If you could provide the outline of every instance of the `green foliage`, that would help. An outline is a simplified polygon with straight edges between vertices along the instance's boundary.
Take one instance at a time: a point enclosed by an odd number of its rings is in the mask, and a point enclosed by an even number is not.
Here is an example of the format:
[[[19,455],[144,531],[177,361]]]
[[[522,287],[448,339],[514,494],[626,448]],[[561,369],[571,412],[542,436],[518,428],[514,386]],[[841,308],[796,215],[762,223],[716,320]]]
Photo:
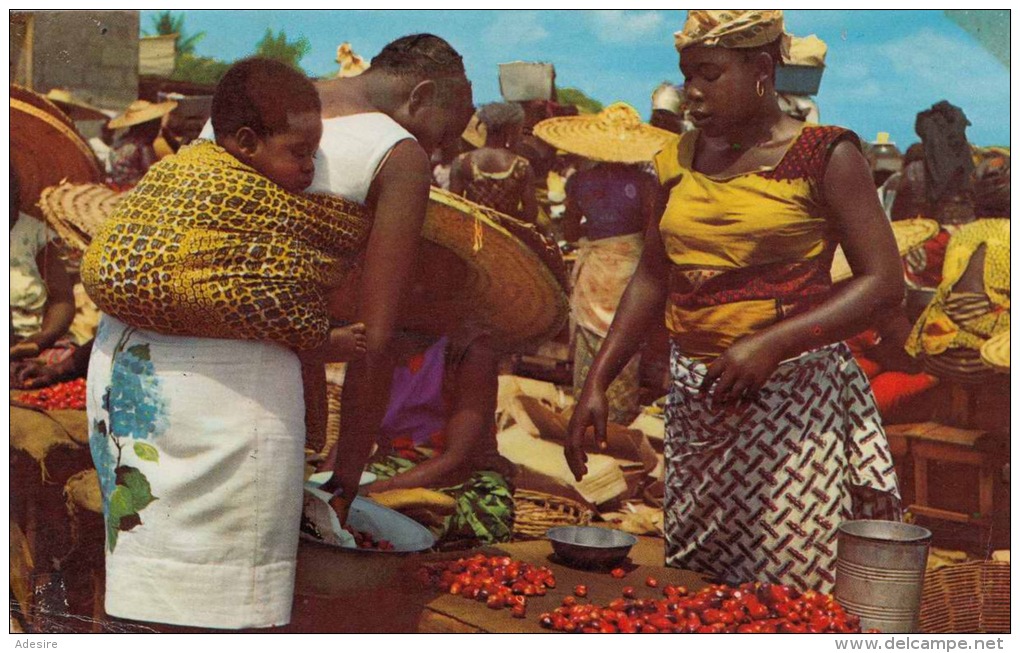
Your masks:
[[[306,37],[301,36],[292,42],[288,41],[284,30],[280,30],[278,34],[274,34],[272,28],[267,28],[266,33],[256,46],[255,55],[276,60],[291,66],[296,69],[305,72],[300,65],[300,60],[310,52],[312,46]]]
[[[566,87],[557,89],[557,96],[559,104],[567,104],[576,106],[581,113],[591,114],[600,112],[603,108],[603,104],[587,95],[582,91],[576,88]]]
[[[230,63],[207,57],[199,57],[191,55],[185,55],[178,58],[171,79],[199,84],[216,85],[230,67]]]
[[[205,35],[205,31],[190,35],[186,35],[184,28],[185,15],[183,13],[175,15],[169,10],[165,10],[152,18],[152,24],[155,35],[165,35],[176,34],[177,38],[175,39],[176,53],[178,60],[184,55],[194,55],[196,45]]]
[[[159,457],[158,450],[150,444],[136,441],[133,445],[134,453],[142,460],[153,462],[159,462]]]

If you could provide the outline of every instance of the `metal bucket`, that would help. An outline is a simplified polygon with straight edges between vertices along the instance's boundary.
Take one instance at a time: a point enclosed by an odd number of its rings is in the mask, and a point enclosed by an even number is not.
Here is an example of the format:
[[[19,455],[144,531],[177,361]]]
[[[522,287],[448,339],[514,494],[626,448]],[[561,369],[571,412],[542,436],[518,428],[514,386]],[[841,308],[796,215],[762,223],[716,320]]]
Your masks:
[[[904,633],[917,632],[920,604],[929,546],[932,534],[929,530],[915,525],[889,521],[861,520],[841,523],[838,531],[835,599],[850,613],[860,617],[862,630],[876,629],[888,633]]]

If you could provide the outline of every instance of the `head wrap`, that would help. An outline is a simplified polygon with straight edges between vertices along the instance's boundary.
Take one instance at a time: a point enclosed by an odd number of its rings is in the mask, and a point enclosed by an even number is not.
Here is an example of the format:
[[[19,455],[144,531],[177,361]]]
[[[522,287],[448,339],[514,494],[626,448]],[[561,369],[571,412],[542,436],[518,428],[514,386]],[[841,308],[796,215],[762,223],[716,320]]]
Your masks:
[[[785,33],[783,14],[782,10],[690,10],[682,31],[675,33],[675,44],[678,52],[690,46],[699,45],[728,48],[753,48],[765,46],[780,37],[780,51],[784,61],[789,58],[790,36]]]
[[[652,92],[652,110],[663,110],[679,114],[683,104],[683,97],[681,89],[668,82],[663,82]]]
[[[488,133],[492,133],[511,125],[523,124],[526,115],[520,104],[511,102],[497,102],[484,105],[477,112],[479,122],[486,126]]]

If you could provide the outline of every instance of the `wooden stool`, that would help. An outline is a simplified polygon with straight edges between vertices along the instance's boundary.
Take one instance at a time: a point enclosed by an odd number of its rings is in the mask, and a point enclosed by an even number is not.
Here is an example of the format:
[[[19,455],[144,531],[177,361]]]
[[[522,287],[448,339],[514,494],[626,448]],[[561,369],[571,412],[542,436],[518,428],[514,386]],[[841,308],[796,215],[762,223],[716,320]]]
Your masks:
[[[890,436],[904,439],[907,443],[914,476],[914,502],[908,507],[909,511],[916,515],[971,525],[981,529],[985,534],[990,533],[995,473],[994,453],[979,445],[988,433],[984,431],[959,429],[932,422],[888,426],[887,431]],[[932,505],[929,490],[928,461],[964,464],[978,469],[978,513],[971,514],[940,508]]]

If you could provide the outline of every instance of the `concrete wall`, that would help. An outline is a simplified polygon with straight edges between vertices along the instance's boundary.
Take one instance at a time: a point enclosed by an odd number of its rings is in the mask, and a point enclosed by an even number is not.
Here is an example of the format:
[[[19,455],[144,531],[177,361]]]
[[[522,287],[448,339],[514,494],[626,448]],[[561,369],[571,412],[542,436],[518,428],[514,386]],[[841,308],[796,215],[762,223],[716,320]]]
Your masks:
[[[44,94],[56,87],[67,88],[76,96],[100,108],[120,111],[138,97],[139,25],[139,12],[131,10],[111,10],[107,11],[32,11],[32,67],[33,89]]]

